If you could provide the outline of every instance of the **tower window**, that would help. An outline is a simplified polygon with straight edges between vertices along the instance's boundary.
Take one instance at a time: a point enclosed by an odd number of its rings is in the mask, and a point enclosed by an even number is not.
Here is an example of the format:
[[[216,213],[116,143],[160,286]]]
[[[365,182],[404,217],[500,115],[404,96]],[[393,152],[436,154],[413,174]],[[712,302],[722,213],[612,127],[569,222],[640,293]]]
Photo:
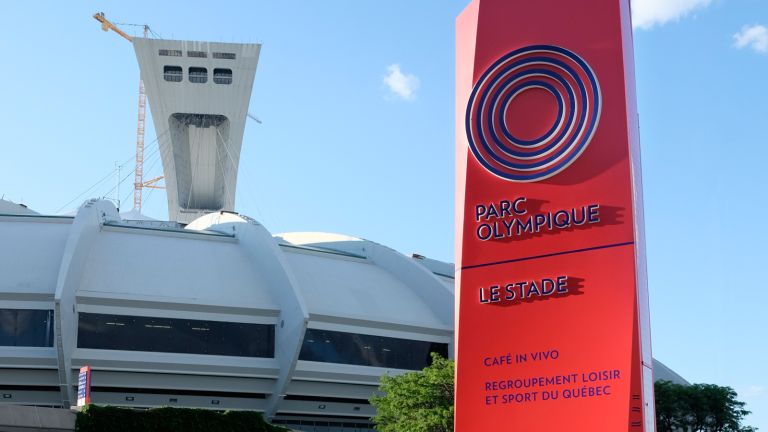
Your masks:
[[[182,82],[182,74],[183,74],[181,66],[164,66],[164,80],[171,82]]]
[[[213,77],[214,83],[219,84],[232,84],[232,69],[215,68],[213,73]]]
[[[162,56],[170,56],[181,57],[182,55],[182,51],[180,50],[159,49],[159,55]]]
[[[193,83],[207,83],[207,69],[200,67],[189,67],[189,81]]]
[[[203,58],[207,58],[207,52],[203,51],[187,51],[187,55],[188,57]]]
[[[235,60],[236,58],[236,54],[234,53],[217,52],[213,52],[212,54],[213,58],[218,59],[224,59]]]

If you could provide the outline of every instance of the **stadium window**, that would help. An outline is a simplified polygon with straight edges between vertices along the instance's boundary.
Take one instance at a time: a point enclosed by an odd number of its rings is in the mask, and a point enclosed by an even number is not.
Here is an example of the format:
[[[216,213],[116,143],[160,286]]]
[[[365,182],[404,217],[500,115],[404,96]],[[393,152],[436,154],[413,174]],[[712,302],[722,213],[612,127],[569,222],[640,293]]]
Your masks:
[[[213,77],[214,83],[219,84],[232,84],[232,69],[215,68],[213,73]]]
[[[448,353],[448,345],[444,343],[421,341],[387,337],[314,329],[307,329],[300,353],[299,359],[309,361],[403,369],[408,370],[420,370],[432,363],[430,352],[435,352],[446,358]]]
[[[193,83],[207,83],[207,69],[200,67],[190,67],[188,73],[189,81]]]
[[[275,343],[275,325],[245,323],[118,315],[90,313],[79,313],[77,346],[81,348],[174,353],[273,358]]]
[[[187,55],[188,57],[201,58],[207,58],[207,52],[203,51],[187,51]]]
[[[162,56],[168,56],[181,57],[182,55],[182,51],[180,50],[159,49],[159,55]]]
[[[53,310],[15,309],[0,309],[0,346],[43,347],[53,347]]]
[[[213,55],[212,55],[214,59],[224,59],[235,60],[236,58],[236,54],[234,53],[217,52],[213,52]]]
[[[164,71],[164,80],[171,82],[182,82],[182,74],[183,74],[181,66],[164,66],[163,73]]]

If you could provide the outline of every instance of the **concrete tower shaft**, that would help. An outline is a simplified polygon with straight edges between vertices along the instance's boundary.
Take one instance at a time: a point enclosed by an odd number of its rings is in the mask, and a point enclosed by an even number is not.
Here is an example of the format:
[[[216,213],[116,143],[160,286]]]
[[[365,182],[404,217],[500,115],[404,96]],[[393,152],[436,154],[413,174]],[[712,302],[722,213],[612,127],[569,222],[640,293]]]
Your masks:
[[[189,222],[206,213],[222,210],[234,211],[237,173],[246,117],[261,45],[257,44],[239,44],[134,38],[133,43],[150,104],[150,108],[159,142],[165,177],[170,221]]]

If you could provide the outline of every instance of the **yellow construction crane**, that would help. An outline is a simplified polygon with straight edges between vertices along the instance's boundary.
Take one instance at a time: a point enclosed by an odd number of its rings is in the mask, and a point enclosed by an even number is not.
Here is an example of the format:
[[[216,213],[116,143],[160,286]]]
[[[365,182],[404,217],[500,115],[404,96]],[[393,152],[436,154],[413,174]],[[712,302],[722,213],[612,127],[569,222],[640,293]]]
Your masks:
[[[93,18],[100,22],[102,30],[106,32],[112,30],[116,33],[130,42],[132,42],[133,38],[121,30],[116,26],[105,18],[104,12],[99,12],[95,14],[94,13]],[[145,37],[147,36],[148,30],[148,26],[145,25]]]
[[[142,191],[144,188],[163,189],[165,187],[156,185],[156,183],[165,177],[161,176],[145,182],[143,178],[144,152],[145,121],[146,115],[146,95],[143,80],[140,79],[139,91],[138,108],[137,143],[136,144],[136,164],[134,186],[134,208],[141,213],[142,203]],[[106,32],[111,30],[130,42],[133,42],[133,38],[121,30],[114,24],[105,18],[104,13],[100,12],[93,15],[93,18],[100,22],[102,30]],[[147,25],[143,25],[144,37],[148,37],[150,30]]]

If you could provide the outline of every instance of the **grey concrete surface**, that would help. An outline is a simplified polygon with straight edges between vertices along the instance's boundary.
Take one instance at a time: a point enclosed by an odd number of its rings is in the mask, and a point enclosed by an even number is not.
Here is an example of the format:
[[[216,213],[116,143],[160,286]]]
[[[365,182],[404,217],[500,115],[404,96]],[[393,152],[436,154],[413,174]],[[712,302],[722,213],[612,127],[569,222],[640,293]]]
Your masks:
[[[75,427],[76,413],[68,409],[49,408],[17,405],[0,405],[0,432],[55,432],[74,431]]]

